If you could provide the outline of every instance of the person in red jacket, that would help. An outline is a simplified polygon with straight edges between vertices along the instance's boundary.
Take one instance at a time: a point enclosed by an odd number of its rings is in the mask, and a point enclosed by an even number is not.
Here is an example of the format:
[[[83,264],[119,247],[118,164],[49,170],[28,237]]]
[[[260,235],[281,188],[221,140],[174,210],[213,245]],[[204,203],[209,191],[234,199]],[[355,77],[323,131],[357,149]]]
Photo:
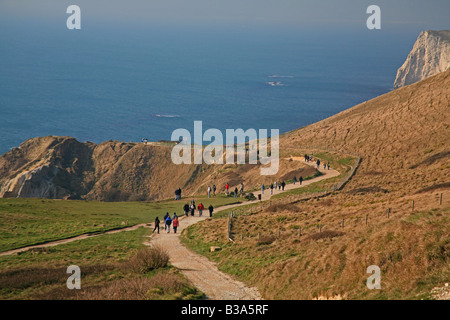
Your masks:
[[[227,183],[225,187],[226,191],[227,196],[229,193],[229,184]]]
[[[178,217],[175,217],[174,221],[173,219],[173,225],[172,223],[173,227],[174,233],[177,233],[177,229],[179,225],[179,222]]]
[[[197,207],[198,211],[199,209],[199,214],[200,218],[202,216],[202,212],[204,209],[204,205],[200,202],[198,206]]]

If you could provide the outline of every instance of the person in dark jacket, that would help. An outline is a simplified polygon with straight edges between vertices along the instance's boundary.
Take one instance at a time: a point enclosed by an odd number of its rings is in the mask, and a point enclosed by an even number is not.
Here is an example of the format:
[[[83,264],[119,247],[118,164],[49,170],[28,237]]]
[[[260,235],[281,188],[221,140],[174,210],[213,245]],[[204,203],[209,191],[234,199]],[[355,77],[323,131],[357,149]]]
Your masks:
[[[187,217],[189,212],[189,205],[190,204],[186,203],[183,208],[186,218]]]
[[[158,235],[159,233],[159,229],[160,221],[158,217],[156,217],[155,220],[155,227],[153,231],[154,233],[157,228],[158,231]]]
[[[168,217],[170,217],[169,213],[167,211],[163,218],[164,222],[165,222]],[[165,223],[165,230],[167,230],[167,226]]]
[[[285,185],[286,185],[284,181],[281,183],[282,190],[284,191]]]
[[[208,208],[210,215],[210,217],[212,217],[213,211],[214,209],[212,205],[210,204],[209,208]]]
[[[168,215],[166,219],[165,220],[166,230],[167,228],[167,233],[170,233],[170,226],[172,222],[172,220],[169,215]]]
[[[301,175],[299,179],[300,185],[302,185],[303,179],[303,178]]]

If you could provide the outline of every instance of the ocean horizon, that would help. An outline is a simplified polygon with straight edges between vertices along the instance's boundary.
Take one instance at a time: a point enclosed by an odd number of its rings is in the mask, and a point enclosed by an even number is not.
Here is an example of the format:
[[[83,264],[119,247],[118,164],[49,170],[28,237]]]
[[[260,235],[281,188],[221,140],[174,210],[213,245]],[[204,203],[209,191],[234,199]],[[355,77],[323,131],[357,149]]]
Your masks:
[[[12,30],[7,28],[0,29],[1,44],[0,50],[0,155],[30,138],[50,135],[71,136],[82,142],[87,141],[98,143],[109,140],[140,142],[144,137],[150,141],[169,140],[174,129],[184,128],[193,133],[194,121],[203,121],[203,129],[216,128],[224,132],[228,129],[278,129],[282,133],[322,120],[348,108],[388,92],[392,89],[397,69],[407,56],[417,36],[415,32],[404,34],[383,34],[366,30],[320,30],[316,31],[284,28],[246,28],[159,27],[139,26],[111,29],[89,26],[77,31],[72,31],[44,26],[38,30],[24,26]]]

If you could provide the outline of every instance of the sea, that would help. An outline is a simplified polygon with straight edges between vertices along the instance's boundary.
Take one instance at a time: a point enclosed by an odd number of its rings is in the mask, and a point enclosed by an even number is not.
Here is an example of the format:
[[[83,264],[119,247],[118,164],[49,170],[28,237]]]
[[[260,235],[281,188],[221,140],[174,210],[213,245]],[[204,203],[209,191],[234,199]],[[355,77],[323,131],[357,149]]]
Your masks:
[[[2,26],[0,30],[0,155],[30,138],[50,135],[71,136],[82,142],[88,141],[99,143],[109,140],[129,142],[170,140],[174,129],[183,128],[193,133],[194,121],[202,121],[203,129],[216,128],[224,132],[228,129],[277,129],[282,133],[322,120],[350,107],[388,92],[392,89],[397,70],[406,58],[418,34],[414,32],[398,33],[362,28],[357,30],[309,29],[282,27],[230,27],[139,25],[105,26],[99,25],[83,26],[81,30],[68,30],[62,20],[61,27],[55,28],[54,24]]]

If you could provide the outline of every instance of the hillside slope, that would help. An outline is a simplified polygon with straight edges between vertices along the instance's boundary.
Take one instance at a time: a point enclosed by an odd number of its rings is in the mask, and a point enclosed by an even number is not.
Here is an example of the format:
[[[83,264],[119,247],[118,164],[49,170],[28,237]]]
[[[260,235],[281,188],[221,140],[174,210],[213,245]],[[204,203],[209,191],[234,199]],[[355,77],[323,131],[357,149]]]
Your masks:
[[[361,104],[315,124],[284,134],[281,140],[281,148],[316,145],[324,149],[332,149],[361,154],[362,161],[356,173],[343,190],[324,198],[272,206],[255,214],[241,216],[233,220],[233,231],[235,242],[231,243],[226,237],[227,219],[214,219],[192,227],[185,236],[192,248],[216,261],[220,269],[234,275],[248,285],[257,287],[265,299],[312,299],[316,298],[373,299],[421,299],[433,298],[433,287],[443,287],[450,279],[450,70],[412,85],[401,88]],[[365,284],[369,276],[366,269],[372,265],[379,266],[381,274],[381,290],[369,290]],[[224,248],[216,253],[205,252],[210,244]],[[315,153],[321,150],[309,148]]]
[[[426,187],[450,181],[450,70],[420,82],[391,92],[356,106],[310,126],[286,134],[281,140],[280,145],[284,147],[290,146],[309,145],[311,141],[320,146],[348,151],[361,154],[363,160],[356,176],[350,183],[350,187],[375,185],[393,192],[399,191],[403,193],[414,192]]]

